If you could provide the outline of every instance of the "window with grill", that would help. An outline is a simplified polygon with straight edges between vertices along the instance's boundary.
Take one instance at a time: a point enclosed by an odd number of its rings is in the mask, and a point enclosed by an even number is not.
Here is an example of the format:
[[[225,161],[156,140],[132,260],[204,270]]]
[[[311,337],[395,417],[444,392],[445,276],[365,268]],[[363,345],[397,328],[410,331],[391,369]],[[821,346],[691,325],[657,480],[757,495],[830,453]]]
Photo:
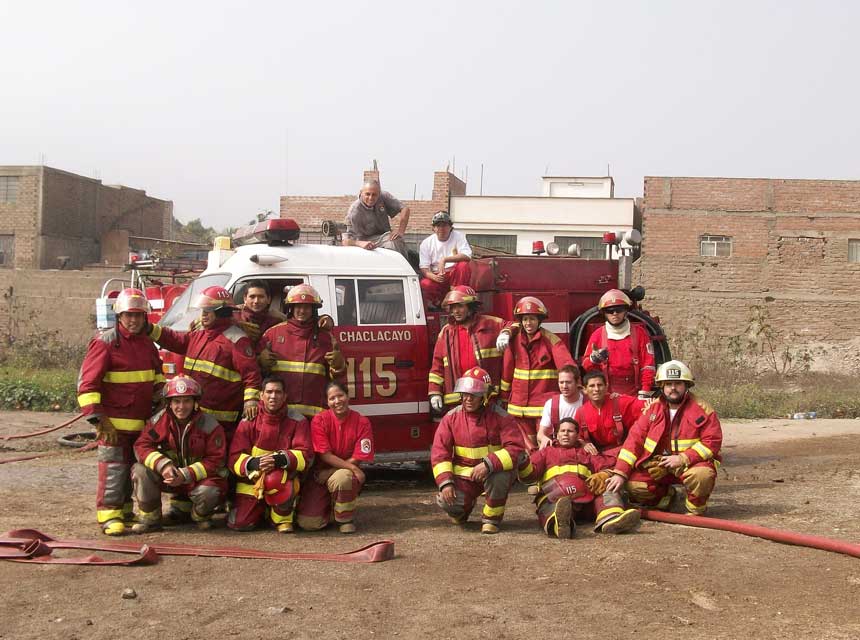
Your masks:
[[[848,262],[855,263],[860,263],[860,239],[848,239]]]
[[[13,266],[14,260],[14,235],[8,234],[0,235],[0,268],[9,268]]]
[[[726,236],[704,235],[700,237],[700,255],[707,257],[730,257],[732,254],[732,237]]]
[[[563,236],[555,236],[554,241],[560,248],[561,255],[567,255],[570,245],[575,244],[579,246],[581,252],[579,257],[591,259],[606,259],[606,247],[602,242],[602,237],[585,237]]]
[[[477,247],[491,250],[500,251],[514,255],[516,254],[517,240],[517,235],[477,234],[467,234],[467,239],[469,243],[473,248]]]
[[[18,189],[18,176],[0,176],[0,203],[13,203],[17,201]]]

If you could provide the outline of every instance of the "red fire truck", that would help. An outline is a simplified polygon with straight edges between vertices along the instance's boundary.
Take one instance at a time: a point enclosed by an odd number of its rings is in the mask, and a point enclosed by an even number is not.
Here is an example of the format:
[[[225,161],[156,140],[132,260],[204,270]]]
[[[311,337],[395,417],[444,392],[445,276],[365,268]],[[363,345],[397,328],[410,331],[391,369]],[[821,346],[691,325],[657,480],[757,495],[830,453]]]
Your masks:
[[[305,282],[318,289],[324,302],[321,311],[334,317],[334,332],[347,360],[351,405],[372,420],[379,462],[427,461],[436,424],[427,400],[428,374],[436,337],[447,318],[443,312],[428,309],[423,302],[417,273],[399,253],[381,249],[370,251],[361,248],[296,243],[301,230],[292,219],[275,219],[238,230],[230,245],[218,238],[205,269],[169,307],[161,320],[162,325],[185,331],[199,313],[188,305],[198,292],[213,284],[228,288],[240,303],[243,285],[251,280],[266,280],[273,294],[272,308],[281,311],[284,288]],[[545,326],[568,341],[573,354],[580,354],[591,330],[601,323],[595,305],[602,292],[619,285],[619,273],[629,273],[629,252],[621,247],[619,259],[589,260],[566,256],[501,256],[478,258],[472,261],[472,285],[479,292],[485,312],[510,320],[514,303],[523,295],[536,295],[546,304],[550,314]],[[658,363],[671,357],[659,321],[637,308],[630,315],[646,327],[653,339]],[[165,358],[165,374],[179,373],[182,359],[168,354]],[[607,246],[623,247],[624,237],[609,232],[605,238]],[[641,299],[644,291],[633,289],[631,297]]]

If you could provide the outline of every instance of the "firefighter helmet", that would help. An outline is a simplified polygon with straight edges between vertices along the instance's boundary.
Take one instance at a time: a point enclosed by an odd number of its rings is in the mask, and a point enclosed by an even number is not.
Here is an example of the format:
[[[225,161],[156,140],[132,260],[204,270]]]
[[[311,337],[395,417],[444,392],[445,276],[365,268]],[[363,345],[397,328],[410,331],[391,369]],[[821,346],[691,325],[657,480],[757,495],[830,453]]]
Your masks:
[[[196,308],[206,311],[214,311],[226,307],[234,307],[232,295],[224,288],[220,286],[211,286],[206,288],[197,295],[190,306]]]
[[[465,285],[459,285],[452,288],[446,295],[442,302],[442,307],[446,309],[452,304],[469,304],[477,302],[477,294],[473,288]]]
[[[322,306],[322,300],[315,288],[307,284],[299,284],[288,289],[285,300],[285,305],[302,304],[309,304],[318,309]]]
[[[459,393],[466,393],[472,395],[485,395],[490,391],[492,384],[491,377],[487,371],[479,367],[473,367],[465,372],[457,381],[455,385],[454,392]]]
[[[126,288],[119,293],[114,303],[114,311],[117,316],[126,312],[132,313],[136,312],[145,313],[150,313],[151,309],[145,295],[140,289],[134,288]]]
[[[515,305],[513,315],[519,319],[522,315],[535,315],[542,319],[548,318],[548,313],[546,307],[540,299],[532,296],[525,296],[518,301]]]
[[[184,374],[178,374],[167,382],[164,388],[164,398],[183,397],[191,396],[199,398],[202,394],[201,388],[198,382],[192,378]]]
[[[607,308],[621,306],[632,307],[632,301],[625,293],[617,289],[611,289],[603,294],[599,300],[598,309],[602,311]]]
[[[435,226],[439,224],[445,224],[452,225],[452,221],[450,215],[447,211],[442,210],[435,213],[432,218],[431,226]]]
[[[288,501],[295,491],[294,482],[288,478],[288,473],[286,469],[274,469],[266,473],[263,483],[264,495],[265,502],[269,505],[275,505],[282,504]]]
[[[686,382],[688,387],[692,387],[695,382],[692,372],[686,364],[678,360],[672,360],[661,364],[657,370],[655,382],[659,384],[670,381],[682,381]]]

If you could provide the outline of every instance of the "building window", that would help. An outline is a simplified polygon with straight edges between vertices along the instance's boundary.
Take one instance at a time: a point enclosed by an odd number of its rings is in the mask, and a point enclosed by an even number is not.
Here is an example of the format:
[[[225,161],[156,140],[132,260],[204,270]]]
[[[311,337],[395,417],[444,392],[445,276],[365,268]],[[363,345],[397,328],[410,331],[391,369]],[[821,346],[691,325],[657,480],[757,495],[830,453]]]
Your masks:
[[[860,263],[860,240],[856,239],[848,239],[848,262],[856,263]]]
[[[590,259],[606,259],[607,252],[606,247],[602,241],[602,237],[583,237],[561,236],[554,236],[554,242],[559,245],[561,255],[567,255],[568,249],[572,244],[576,244],[580,249],[580,257]]]
[[[0,203],[13,203],[17,201],[18,189],[18,176],[0,176]]]
[[[700,255],[706,257],[730,257],[732,254],[732,237],[726,236],[704,235],[700,237]]]
[[[0,235],[0,268],[12,268],[14,261],[14,235],[8,234]]]
[[[517,246],[517,235],[478,234],[467,234],[467,239],[472,248],[487,249],[515,255]]]

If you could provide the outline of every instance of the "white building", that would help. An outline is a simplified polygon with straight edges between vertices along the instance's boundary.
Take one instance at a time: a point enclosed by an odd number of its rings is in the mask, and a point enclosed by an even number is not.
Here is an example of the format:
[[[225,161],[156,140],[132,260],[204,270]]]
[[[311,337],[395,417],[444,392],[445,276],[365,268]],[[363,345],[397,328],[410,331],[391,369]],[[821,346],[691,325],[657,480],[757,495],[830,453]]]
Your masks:
[[[610,177],[569,177],[547,176],[542,178],[542,196],[450,196],[450,211],[455,227],[466,234],[471,244],[521,255],[532,255],[534,242],[541,241],[546,245],[550,242],[556,242],[564,253],[570,244],[575,243],[581,248],[581,257],[601,259],[606,257],[606,246],[602,242],[603,233],[611,231],[626,231],[642,226],[633,198],[614,198],[614,180]]]

